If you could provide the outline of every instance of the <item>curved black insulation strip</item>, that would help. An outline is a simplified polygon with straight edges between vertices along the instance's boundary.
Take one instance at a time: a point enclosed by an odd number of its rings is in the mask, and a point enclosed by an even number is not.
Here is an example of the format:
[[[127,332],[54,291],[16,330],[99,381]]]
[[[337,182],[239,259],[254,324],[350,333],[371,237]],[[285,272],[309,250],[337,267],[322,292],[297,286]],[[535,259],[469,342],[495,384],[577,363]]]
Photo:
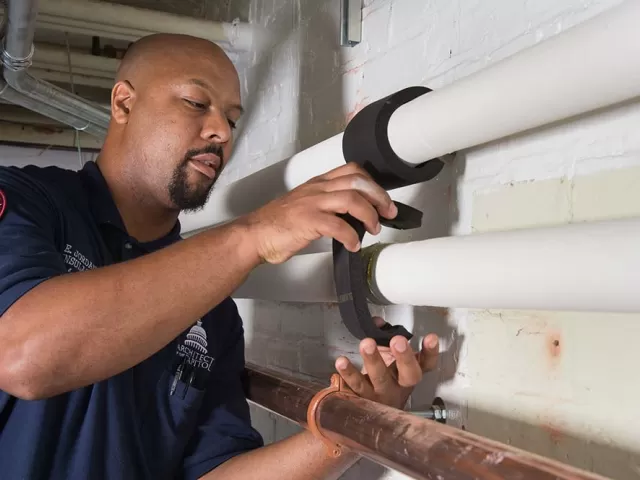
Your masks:
[[[394,152],[389,142],[388,135],[388,124],[393,113],[401,106],[430,91],[428,87],[414,86],[399,91],[369,105],[362,110],[350,121],[345,130],[342,143],[343,154],[346,161],[356,163],[363,167],[373,178],[380,185],[385,189],[389,190],[431,180],[440,172],[444,164],[440,159],[433,159],[417,166],[410,166],[404,163]]]
[[[435,177],[441,170],[445,163],[436,158],[414,167],[408,166],[395,154],[388,140],[387,127],[392,114],[400,106],[432,90],[425,87],[409,87],[371,104],[366,107],[353,118],[345,130],[342,146],[344,157],[347,162],[355,162],[364,168],[380,186],[388,190],[427,181]],[[340,242],[333,240],[333,253],[334,281],[342,320],[349,331],[358,339],[373,338],[380,346],[388,346],[391,338],[399,334],[409,339],[413,335],[400,325],[395,326],[387,324],[379,329],[374,323],[368,307],[369,287],[365,278],[366,260],[358,253],[350,253]],[[422,212],[409,206],[395,202],[398,207],[398,215],[392,220],[381,218],[380,223],[391,228],[410,229],[420,227],[422,219]],[[365,233],[364,224],[349,215],[340,216],[353,227],[362,241]]]
[[[412,338],[412,334],[400,325],[395,326],[387,324],[381,328],[377,327],[374,323],[367,304],[368,292],[368,285],[364,275],[365,267],[365,260],[361,255],[351,253],[339,242],[333,241],[334,280],[336,289],[340,312],[343,322],[352,335],[359,339],[372,338],[381,346],[389,346],[389,342],[393,336],[402,335],[408,339]],[[364,235],[364,227],[361,222],[348,215],[342,216],[356,231],[361,239]]]

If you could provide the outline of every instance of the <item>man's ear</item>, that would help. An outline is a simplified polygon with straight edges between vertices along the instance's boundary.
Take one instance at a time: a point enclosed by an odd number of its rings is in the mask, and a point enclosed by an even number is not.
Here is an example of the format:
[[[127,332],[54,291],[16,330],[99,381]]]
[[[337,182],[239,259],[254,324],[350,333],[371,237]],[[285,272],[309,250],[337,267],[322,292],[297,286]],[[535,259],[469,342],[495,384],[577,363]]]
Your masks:
[[[135,88],[126,80],[117,82],[113,88],[111,94],[111,115],[113,120],[118,124],[127,124],[136,96]]]

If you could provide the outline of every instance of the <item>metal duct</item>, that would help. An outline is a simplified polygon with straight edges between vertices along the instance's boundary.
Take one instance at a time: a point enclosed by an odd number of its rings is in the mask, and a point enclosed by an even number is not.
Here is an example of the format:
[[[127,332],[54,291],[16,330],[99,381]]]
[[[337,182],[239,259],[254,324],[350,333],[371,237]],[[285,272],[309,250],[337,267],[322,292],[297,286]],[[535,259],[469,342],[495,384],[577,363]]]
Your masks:
[[[57,109],[47,104],[23,94],[9,86],[2,77],[0,79],[0,98],[4,99],[12,103],[36,112],[63,123],[71,126],[77,130],[83,131],[97,137],[103,137],[107,131],[78,117]]]
[[[2,56],[4,80],[0,86],[0,96],[13,102],[93,135],[103,137],[108,127],[110,116],[109,112],[102,108],[94,105],[79,97],[48,83],[35,78],[26,71],[31,65],[33,54],[33,41],[38,4],[38,0],[9,0],[6,7],[6,25]]]

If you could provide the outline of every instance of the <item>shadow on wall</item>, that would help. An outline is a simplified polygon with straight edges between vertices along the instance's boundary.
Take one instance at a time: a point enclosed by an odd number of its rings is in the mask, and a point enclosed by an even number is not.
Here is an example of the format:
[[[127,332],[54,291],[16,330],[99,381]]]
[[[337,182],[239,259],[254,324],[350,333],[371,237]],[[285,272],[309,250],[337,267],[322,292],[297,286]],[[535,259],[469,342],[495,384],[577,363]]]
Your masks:
[[[470,408],[467,412],[467,430],[548,458],[611,478],[622,480],[637,480],[640,476],[640,452],[627,451],[617,446],[605,443],[597,439],[581,437],[551,426],[530,424],[517,419],[500,416],[490,412]],[[608,415],[607,410],[603,409],[603,415]]]
[[[247,131],[252,142],[251,129],[256,127],[261,131],[268,127],[273,131],[269,150],[263,153],[270,161],[275,160],[276,164],[263,169],[259,178],[244,177],[241,188],[231,188],[226,199],[226,208],[235,215],[244,214],[248,205],[257,208],[272,200],[274,191],[286,191],[283,172],[284,163],[279,163],[294,151],[300,152],[344,130],[346,123],[343,98],[341,69],[342,57],[338,27],[340,19],[339,2],[298,2],[286,1],[274,7],[266,4],[259,7],[267,11],[276,8],[266,19],[266,25],[271,37],[270,42],[271,48],[266,48],[257,54],[257,63],[247,69],[245,106],[247,111],[236,133],[238,139],[246,140]],[[291,121],[291,131],[289,136],[280,129],[273,120],[285,121],[297,113]],[[282,69],[289,75],[297,77],[288,89],[289,81],[282,81]],[[276,96],[264,102],[271,111],[260,111],[259,98],[268,98]],[[291,95],[297,97],[297,106],[291,102]],[[251,199],[247,199],[247,190],[252,192]],[[251,161],[243,157],[240,161]]]
[[[340,46],[340,17],[339,2],[300,2],[300,18],[307,19],[300,24],[302,43],[300,49],[300,78],[297,140],[301,151],[345,130],[346,122],[344,113],[343,88],[341,70],[343,62],[342,49],[349,48]]]

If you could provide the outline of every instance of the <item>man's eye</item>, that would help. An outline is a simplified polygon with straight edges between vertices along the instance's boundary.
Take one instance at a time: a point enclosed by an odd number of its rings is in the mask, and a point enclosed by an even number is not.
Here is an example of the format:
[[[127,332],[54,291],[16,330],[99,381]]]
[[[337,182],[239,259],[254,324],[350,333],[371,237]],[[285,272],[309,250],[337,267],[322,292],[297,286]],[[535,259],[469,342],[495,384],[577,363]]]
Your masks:
[[[204,110],[208,107],[205,104],[197,102],[192,100],[186,99],[184,99],[185,102],[192,107],[197,109],[200,110]]]
[[[233,120],[228,119],[228,122],[232,130],[236,129],[236,122],[232,121]]]

